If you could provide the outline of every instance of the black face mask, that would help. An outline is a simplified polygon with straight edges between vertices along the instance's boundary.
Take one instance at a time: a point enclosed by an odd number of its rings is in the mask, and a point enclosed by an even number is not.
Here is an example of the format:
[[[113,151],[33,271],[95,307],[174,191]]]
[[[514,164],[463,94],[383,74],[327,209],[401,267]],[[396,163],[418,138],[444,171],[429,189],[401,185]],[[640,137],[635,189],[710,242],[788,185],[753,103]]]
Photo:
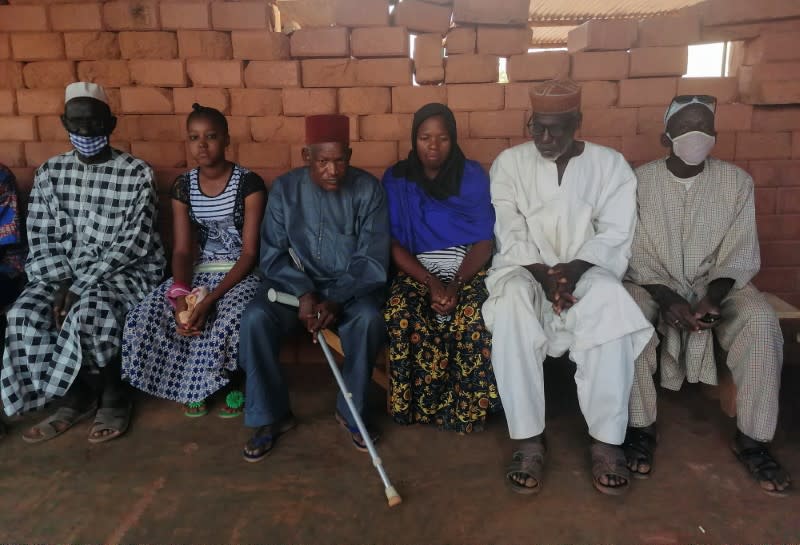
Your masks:
[[[112,114],[107,104],[94,98],[80,97],[68,101],[65,106],[65,112],[61,119],[64,127],[68,133],[84,137],[110,136],[116,126],[116,119]]]

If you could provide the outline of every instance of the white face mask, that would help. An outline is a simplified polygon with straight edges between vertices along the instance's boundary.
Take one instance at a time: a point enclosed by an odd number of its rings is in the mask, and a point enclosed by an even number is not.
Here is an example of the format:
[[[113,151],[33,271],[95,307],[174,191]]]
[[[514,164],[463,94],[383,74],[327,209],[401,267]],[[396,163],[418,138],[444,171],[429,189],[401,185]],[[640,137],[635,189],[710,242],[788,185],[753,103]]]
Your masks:
[[[700,131],[691,131],[677,137],[673,138],[668,135],[673,144],[673,150],[675,155],[688,165],[695,166],[703,163],[714,146],[716,141],[715,137]]]

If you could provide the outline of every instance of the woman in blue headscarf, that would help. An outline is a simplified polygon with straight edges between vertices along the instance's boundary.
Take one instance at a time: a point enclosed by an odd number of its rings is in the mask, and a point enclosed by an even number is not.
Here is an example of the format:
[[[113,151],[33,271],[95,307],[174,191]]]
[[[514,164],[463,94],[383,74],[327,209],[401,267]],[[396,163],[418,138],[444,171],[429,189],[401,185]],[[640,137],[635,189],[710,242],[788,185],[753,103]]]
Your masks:
[[[25,281],[25,277],[23,268],[24,264],[25,251],[23,238],[21,234],[17,205],[17,195],[14,174],[0,163],[0,355],[2,354],[4,346],[6,319],[5,314],[6,307],[13,303],[20,292]],[[0,420],[0,438],[5,434],[4,424]]]
[[[0,309],[3,309],[15,299],[19,292],[24,281],[24,273],[23,269],[25,256],[24,243],[20,230],[15,179],[14,174],[0,163]]]
[[[488,176],[478,163],[466,159],[457,142],[456,123],[453,113],[443,104],[431,103],[415,113],[412,129],[412,148],[407,158],[386,171],[383,178],[389,206],[392,240],[392,261],[397,270],[385,312],[389,336],[389,357],[391,388],[391,409],[394,419],[401,424],[430,423],[445,429],[466,433],[482,429],[486,416],[500,406],[491,360],[491,337],[483,322],[480,309],[488,294],[484,281],[493,248],[494,211],[491,202]]]

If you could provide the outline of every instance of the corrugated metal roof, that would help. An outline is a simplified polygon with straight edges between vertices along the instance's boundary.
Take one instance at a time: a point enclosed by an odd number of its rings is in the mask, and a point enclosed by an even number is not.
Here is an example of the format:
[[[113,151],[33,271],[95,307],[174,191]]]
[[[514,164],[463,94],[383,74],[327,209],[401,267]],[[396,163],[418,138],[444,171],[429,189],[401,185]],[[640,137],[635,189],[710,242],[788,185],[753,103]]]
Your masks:
[[[530,17],[532,23],[543,22],[579,22],[591,19],[616,18],[643,18],[673,12],[685,7],[701,3],[703,0],[531,0]]]
[[[590,19],[623,18],[644,18],[676,11],[702,2],[704,0],[530,0],[530,23],[534,30],[534,43],[547,44],[562,44],[566,42],[566,33],[572,27]],[[333,0],[277,0],[285,30],[290,31],[303,26],[327,26],[333,23]],[[486,2],[501,2],[504,0],[482,0]],[[567,25],[562,28],[557,27]]]
[[[567,36],[569,31],[576,27],[572,25],[562,25],[560,26],[536,26],[532,28],[532,44],[534,47],[539,46],[545,47],[562,46],[567,43]]]

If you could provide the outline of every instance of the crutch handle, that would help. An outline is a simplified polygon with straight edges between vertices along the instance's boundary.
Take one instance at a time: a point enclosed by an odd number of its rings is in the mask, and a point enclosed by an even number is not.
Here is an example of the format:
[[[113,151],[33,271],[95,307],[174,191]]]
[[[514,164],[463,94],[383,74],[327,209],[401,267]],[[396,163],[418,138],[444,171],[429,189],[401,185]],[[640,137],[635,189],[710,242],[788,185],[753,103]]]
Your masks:
[[[272,288],[267,291],[267,299],[271,302],[275,302],[295,307],[299,307],[299,299],[296,297],[288,293],[278,291]]]

